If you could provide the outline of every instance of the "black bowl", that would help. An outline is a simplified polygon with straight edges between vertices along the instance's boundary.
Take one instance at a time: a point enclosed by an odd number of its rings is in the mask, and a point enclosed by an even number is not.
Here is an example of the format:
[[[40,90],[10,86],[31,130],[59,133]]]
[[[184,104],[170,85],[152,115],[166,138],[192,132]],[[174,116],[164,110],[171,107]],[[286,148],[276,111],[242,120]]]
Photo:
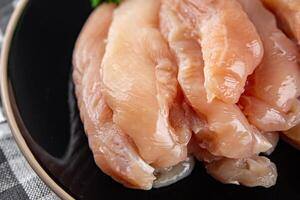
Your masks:
[[[39,175],[57,194],[66,199],[74,198],[79,199],[113,199],[117,198],[150,199],[250,199],[300,199],[300,157],[297,151],[282,141],[270,158],[277,164],[279,175],[277,185],[269,189],[261,188],[248,188],[240,186],[222,184],[207,175],[203,166],[199,163],[189,177],[171,186],[161,189],[154,189],[150,191],[141,191],[128,189],[117,183],[100,171],[95,164],[80,120],[73,91],[73,86],[70,76],[72,68],[72,53],[74,44],[84,22],[92,10],[88,0],[23,0],[15,12],[9,26],[2,56],[1,82],[3,103],[11,126],[19,146],[32,167]]]

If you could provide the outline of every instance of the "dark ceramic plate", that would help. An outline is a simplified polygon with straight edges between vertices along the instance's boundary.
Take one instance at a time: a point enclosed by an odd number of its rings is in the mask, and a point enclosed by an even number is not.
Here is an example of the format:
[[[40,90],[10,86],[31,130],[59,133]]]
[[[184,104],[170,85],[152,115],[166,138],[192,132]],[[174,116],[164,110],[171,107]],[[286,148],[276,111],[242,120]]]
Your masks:
[[[70,80],[72,53],[75,41],[82,26],[91,11],[89,0],[30,0],[26,0],[18,7],[10,23],[2,57],[2,95],[5,108],[16,139],[22,151],[33,168],[50,187],[63,198],[90,199],[186,199],[262,199],[266,200],[281,199],[300,199],[300,157],[298,152],[282,141],[270,158],[277,164],[279,175],[277,185],[269,189],[259,188],[249,188],[238,186],[221,184],[206,174],[204,167],[199,162],[191,175],[178,183],[166,188],[147,191],[130,190],[120,185],[104,174],[97,168],[93,160],[79,117],[73,92],[73,86]]]

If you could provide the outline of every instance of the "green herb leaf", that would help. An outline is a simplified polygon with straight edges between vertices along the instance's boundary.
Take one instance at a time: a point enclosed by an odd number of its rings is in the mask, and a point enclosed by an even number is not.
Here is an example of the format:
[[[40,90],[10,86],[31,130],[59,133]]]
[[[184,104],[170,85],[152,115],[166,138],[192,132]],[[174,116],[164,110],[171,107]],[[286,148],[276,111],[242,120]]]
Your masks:
[[[94,8],[98,6],[101,2],[101,0],[90,0],[92,8]]]
[[[102,3],[106,2],[109,3],[114,3],[118,4],[122,1],[120,0],[90,0],[91,4],[92,7],[95,8]]]

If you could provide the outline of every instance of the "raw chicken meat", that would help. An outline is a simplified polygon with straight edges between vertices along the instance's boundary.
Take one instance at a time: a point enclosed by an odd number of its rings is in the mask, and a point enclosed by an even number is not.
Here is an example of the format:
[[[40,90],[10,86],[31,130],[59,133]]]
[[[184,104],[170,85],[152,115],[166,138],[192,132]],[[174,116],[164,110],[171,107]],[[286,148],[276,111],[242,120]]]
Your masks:
[[[268,152],[264,152],[265,155],[271,155],[274,151],[278,143],[280,138],[279,137],[279,133],[277,132],[267,132],[263,133],[264,137],[272,144],[272,148],[267,151]]]
[[[262,186],[268,188],[275,185],[277,178],[277,170],[275,164],[271,162],[268,158],[261,156],[254,156],[250,158],[240,159],[236,160],[227,158],[211,162],[206,165],[207,172],[215,178],[223,183],[237,184],[241,184],[249,187]]]
[[[189,145],[189,150],[198,160],[203,161],[206,167],[208,173],[212,175],[216,179],[224,183],[229,184],[241,184],[246,186],[253,187],[258,186],[269,187],[273,186],[276,182],[277,177],[277,173],[276,166],[268,159],[264,157],[252,156],[251,158],[233,159],[222,157],[218,157],[213,155],[208,151],[200,147],[193,137]],[[268,133],[265,134],[274,146],[275,149],[278,141],[278,134]]]
[[[220,156],[216,156],[212,154],[206,149],[202,148],[199,144],[199,143],[195,137],[193,136],[190,142],[188,147],[189,149],[189,153],[190,153],[197,158],[197,160],[201,161],[205,163],[210,163],[219,160],[224,159],[224,157]]]
[[[299,45],[300,43],[300,1],[298,0],[262,0],[266,7],[270,9],[271,11],[275,13],[278,19],[279,25],[289,36],[296,39]]]
[[[262,131],[284,131],[289,129],[295,126],[300,122],[300,105],[299,100],[295,99],[293,104],[288,113],[281,112],[277,110],[273,107],[262,101],[257,98],[249,96],[243,95],[240,99],[239,104],[245,115],[248,119],[250,123],[254,125]]]
[[[300,1],[296,0],[262,0],[265,6],[275,13],[277,17],[280,27],[292,38],[296,39],[297,43],[300,44]],[[286,57],[287,61],[282,63],[280,71],[278,70],[277,74],[284,73],[285,69],[290,71],[285,81],[282,83],[286,90],[278,90],[284,95],[280,98],[288,102],[288,100],[292,101],[294,98],[299,96],[299,72],[295,69],[299,69],[298,62],[299,57],[298,50],[290,41],[287,45],[283,45],[278,42],[279,52],[282,58]],[[299,108],[299,100],[293,100],[297,102],[294,103],[288,113],[293,120],[293,126],[290,126],[291,129],[283,131],[283,136],[284,140],[299,149],[300,147],[300,139]],[[271,23],[275,24],[275,20],[273,18]],[[265,73],[270,75],[271,71]],[[281,40],[283,43],[283,36]],[[292,61],[294,63],[289,65]],[[287,103],[288,107],[289,109],[289,103]],[[296,123],[297,125],[293,127]]]
[[[106,52],[103,59],[102,68],[103,94],[108,105],[113,111],[113,121],[132,138],[138,149],[140,155],[147,163],[157,168],[169,167],[174,165],[187,158],[187,146],[191,133],[188,129],[171,125],[170,113],[172,108],[178,104],[178,84],[176,79],[177,67],[167,45],[158,28],[158,14],[161,2],[160,0],[153,0],[149,1],[141,0],[128,0],[121,3],[121,5],[115,10],[114,17],[109,33],[107,43]]]
[[[202,50],[204,65],[204,73],[205,81],[204,83],[207,94],[208,102],[212,101],[215,97],[229,104],[237,103],[240,96],[244,91],[244,88],[248,75],[252,74],[254,70],[261,61],[263,54],[263,47],[259,36],[255,28],[239,4],[236,0],[188,0],[184,1],[180,0],[175,0],[172,4],[180,14],[182,19],[188,23],[193,30],[193,34],[200,43]]]
[[[266,142],[262,142],[259,138],[259,133],[255,128],[250,125],[238,106],[224,103],[222,101],[215,99],[210,102],[209,103],[206,97],[206,91],[204,87],[203,63],[200,46],[197,42],[197,38],[193,37],[192,32],[186,24],[179,18],[177,8],[173,0],[163,0],[160,13],[160,26],[163,34],[169,43],[171,49],[177,59],[177,62],[179,66],[178,79],[181,87],[188,101],[197,113],[199,117],[207,121],[207,127],[206,131],[198,131],[196,136],[202,144],[202,147],[207,149],[216,156],[223,156],[233,158],[237,158],[248,157],[253,154],[266,151],[272,146]]]
[[[277,27],[275,17],[267,10],[263,6],[259,0],[238,0],[256,27],[262,39],[265,51],[263,59],[261,63],[249,80],[246,91],[246,94],[260,99],[271,106],[278,111],[285,113],[290,111],[296,99],[300,94],[300,74],[299,67],[297,62],[298,58],[298,50],[295,44],[286,37]]]
[[[90,147],[93,152],[96,163],[104,172],[123,184],[128,187],[144,189],[150,189],[155,178],[153,174],[154,169],[142,160],[130,138],[112,121],[112,113],[110,109],[106,104],[100,91],[101,84],[99,71],[105,48],[105,42],[107,34],[112,18],[112,13],[114,8],[113,4],[104,4],[95,10],[86,23],[76,44],[76,48],[74,53],[73,60],[74,67],[73,78],[76,89],[76,95],[78,100],[78,104],[81,116],[89,142]]]
[[[89,17],[78,39],[73,56],[73,77],[80,114],[90,146],[96,163],[102,171],[127,187],[147,190],[172,184],[186,177],[192,172],[194,165],[194,157],[203,162],[209,174],[223,183],[240,184],[252,187],[256,186],[271,187],[276,183],[277,173],[275,164],[261,154],[270,155],[274,150],[279,140],[279,131],[283,131],[282,137],[300,150],[300,73],[298,63],[299,52],[296,45],[277,28],[275,17],[258,0],[124,0],[117,7],[112,4],[102,4]],[[300,37],[300,28],[298,27],[300,3],[295,0],[261,0],[277,15],[285,30],[299,41]]]

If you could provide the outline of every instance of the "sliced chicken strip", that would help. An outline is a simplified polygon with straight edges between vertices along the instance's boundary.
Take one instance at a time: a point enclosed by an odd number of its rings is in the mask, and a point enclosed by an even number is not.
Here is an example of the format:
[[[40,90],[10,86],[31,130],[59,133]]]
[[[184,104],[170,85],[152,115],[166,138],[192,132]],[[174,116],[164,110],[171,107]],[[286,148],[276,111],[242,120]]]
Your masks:
[[[192,27],[194,34],[201,45],[204,62],[204,72],[205,82],[204,82],[208,100],[212,101],[215,97],[227,103],[232,104],[237,103],[240,96],[244,91],[244,87],[248,76],[251,74],[261,61],[263,54],[263,47],[259,36],[254,26],[236,0],[175,0],[172,4],[185,21]]]
[[[248,119],[250,123],[254,125],[259,129],[264,132],[281,131],[285,131],[297,125],[300,121],[300,104],[299,100],[295,99],[293,104],[288,113],[281,112],[277,110],[273,107],[255,97],[247,96],[243,95],[240,99],[239,104],[245,115]]]
[[[254,156],[250,158],[234,160],[235,159],[223,159],[212,162],[206,165],[207,172],[215,178],[223,183],[230,184],[238,184],[244,185],[250,187],[262,186],[268,188],[276,184],[277,176],[277,170],[275,164],[271,162],[268,158],[261,156]]]
[[[296,39],[297,43],[300,44],[300,1],[298,0],[262,0],[265,6],[275,13],[279,22],[279,26],[291,37]]]
[[[74,66],[73,77],[81,118],[84,124],[85,131],[88,137],[90,147],[93,153],[96,163],[101,170],[117,181],[128,187],[143,189],[151,189],[153,182],[155,178],[153,174],[154,169],[146,163],[143,160],[139,155],[134,144],[131,140],[112,120],[112,113],[110,109],[106,104],[100,91],[101,84],[99,71],[105,48],[105,42],[110,24],[112,20],[112,14],[115,7],[111,4],[103,4],[92,13],[85,25],[81,33],[77,42],[73,57],[73,62]]]
[[[250,158],[234,159],[219,157],[215,156],[205,149],[201,148],[195,140],[191,140],[189,148],[190,152],[199,160],[204,162],[208,173],[218,180],[223,183],[230,184],[240,184],[251,187],[259,186],[268,187],[275,185],[277,178],[277,172],[275,164],[265,157],[261,157],[255,155]],[[278,135],[267,134],[268,139],[276,146],[278,139]]]
[[[179,66],[178,79],[185,96],[189,103],[197,113],[198,117],[205,119],[207,122],[207,131],[202,131],[202,133],[197,135],[202,144],[202,147],[207,149],[216,156],[223,156],[233,158],[249,157],[255,153],[263,152],[272,146],[260,142],[259,132],[255,128],[250,125],[238,106],[224,103],[221,101],[216,99],[209,103],[206,97],[206,91],[204,87],[203,63],[200,45],[198,44],[196,39],[190,34],[191,30],[181,20],[178,16],[178,11],[172,0],[163,0],[163,1],[160,13],[160,24],[161,30],[168,42],[172,51],[176,57]]]
[[[249,84],[247,84],[246,94],[252,96],[259,98],[279,111],[287,113],[292,107],[295,100],[300,94],[300,73],[298,63],[297,61],[299,56],[296,45],[283,34],[277,27],[275,18],[272,13],[265,9],[259,0],[238,0],[256,27],[262,39],[265,51],[263,59],[261,63],[249,80]]]
[[[202,148],[199,144],[196,138],[194,137],[193,136],[189,144],[189,153],[190,153],[198,160],[205,163],[210,163],[219,160],[224,159],[224,157],[218,156],[216,156],[211,153],[206,149]]]
[[[187,158],[187,146],[181,139],[190,137],[182,134],[191,134],[189,132],[178,130],[171,126],[170,117],[170,109],[176,102],[178,94],[177,91],[178,84],[176,78],[177,68],[169,49],[158,28],[158,14],[161,2],[160,0],[153,0],[149,1],[141,0],[128,0],[121,3],[114,13],[114,18],[109,32],[108,43],[102,64],[102,79],[104,87],[103,92],[105,99],[109,106],[113,111],[113,121],[132,138],[137,147],[140,154],[147,163],[158,168],[169,167],[174,165]]]

